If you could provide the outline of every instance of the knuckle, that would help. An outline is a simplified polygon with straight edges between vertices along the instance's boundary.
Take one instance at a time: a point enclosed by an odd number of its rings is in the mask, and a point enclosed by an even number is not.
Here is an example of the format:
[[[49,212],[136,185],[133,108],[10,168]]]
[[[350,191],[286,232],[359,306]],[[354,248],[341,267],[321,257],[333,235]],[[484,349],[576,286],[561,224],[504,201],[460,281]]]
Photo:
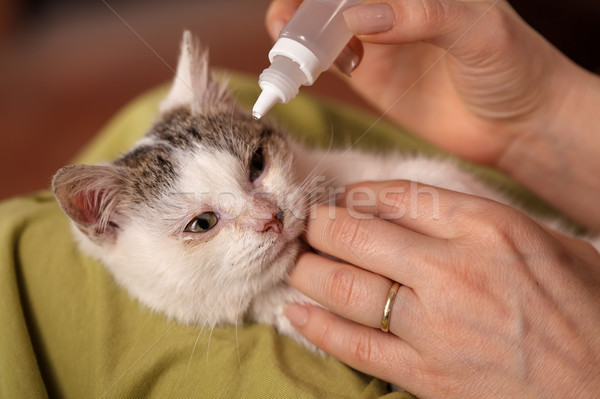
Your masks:
[[[501,238],[505,238],[506,236],[504,229],[504,222],[501,218],[497,217],[494,213],[475,214],[473,226],[477,229],[479,237],[483,240],[488,242],[492,241],[495,242]]]
[[[396,349],[385,344],[386,341],[381,339],[378,331],[370,329],[365,329],[353,334],[348,337],[347,344],[348,352],[354,364],[374,365],[378,368],[383,369],[400,369],[403,362]]]
[[[345,216],[336,220],[332,227],[333,236],[336,243],[340,244],[346,247],[345,249],[350,248],[359,251],[363,251],[369,248],[371,236],[367,223],[368,220],[354,218]]]
[[[480,39],[489,44],[478,48],[480,57],[493,57],[490,59],[495,60],[499,57],[505,58],[507,54],[505,50],[515,49],[515,42],[523,40],[521,24],[518,23],[514,13],[506,2],[500,2],[491,7],[489,3],[483,2],[478,3],[474,3],[469,18],[479,26],[478,32],[482,32],[477,35],[473,35],[472,40],[479,42]],[[478,40],[476,36],[480,36]]]
[[[516,224],[521,224],[522,216],[516,209],[496,202],[491,200],[481,199],[477,205],[463,212],[461,216],[467,219],[461,224],[467,227],[465,233],[475,238],[480,242],[484,242],[492,244],[501,244],[511,240],[511,232]]]
[[[406,181],[395,181],[382,188],[379,197],[379,217],[385,219],[394,219],[403,217],[410,204],[409,199],[411,198],[410,191],[410,184]]]
[[[498,212],[489,220],[484,225],[484,236],[487,235],[493,244],[508,247],[514,247],[519,240],[518,236],[522,236],[522,232],[528,230],[527,224],[522,214],[514,209],[509,207],[504,207],[503,212]]]
[[[358,364],[371,364],[373,363],[378,364],[381,360],[379,344],[375,334],[369,330],[365,330],[350,336],[348,342],[349,352],[354,361]]]
[[[510,15],[501,7],[487,7],[485,11],[484,21],[486,26],[488,26],[488,32],[493,33],[494,46],[489,46],[490,48],[495,48],[509,46],[515,39],[514,18]]]
[[[352,304],[354,295],[354,291],[355,273],[350,270],[344,270],[349,268],[335,270],[331,277],[328,289],[328,297],[332,305],[338,308],[344,308]]]
[[[448,18],[449,9],[446,5],[446,2],[442,2],[437,0],[420,0],[420,8],[417,8],[418,12],[417,17],[422,25],[426,28],[434,28],[439,27],[441,23]]]
[[[512,29],[508,29],[513,25],[514,18],[506,11],[504,7],[498,6],[489,8],[486,4],[484,9],[486,13],[485,18],[487,18],[487,22],[495,29],[497,29],[501,32],[508,32]]]
[[[325,349],[325,350],[331,346],[332,338],[332,332],[329,324],[323,323],[317,333],[314,337],[314,342],[317,347]]]

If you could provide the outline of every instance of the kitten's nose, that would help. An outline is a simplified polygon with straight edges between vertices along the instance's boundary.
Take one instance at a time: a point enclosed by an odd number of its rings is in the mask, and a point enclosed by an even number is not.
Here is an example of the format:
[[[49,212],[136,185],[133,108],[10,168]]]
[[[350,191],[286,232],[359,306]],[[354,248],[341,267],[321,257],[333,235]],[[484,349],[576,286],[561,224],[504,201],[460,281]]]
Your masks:
[[[280,235],[283,231],[283,223],[282,225],[283,217],[283,211],[277,208],[277,212],[274,212],[271,218],[261,221],[264,222],[261,228],[259,223],[258,227],[260,232],[266,232],[271,231]]]
[[[280,234],[283,232],[283,227],[282,222],[275,218],[273,219],[268,221],[264,224],[262,232],[266,232],[271,231],[275,233]]]
[[[268,232],[270,231],[279,234],[283,233],[283,211],[276,206],[272,201],[264,197],[256,196],[253,202],[253,215],[252,215],[254,230],[258,232]]]

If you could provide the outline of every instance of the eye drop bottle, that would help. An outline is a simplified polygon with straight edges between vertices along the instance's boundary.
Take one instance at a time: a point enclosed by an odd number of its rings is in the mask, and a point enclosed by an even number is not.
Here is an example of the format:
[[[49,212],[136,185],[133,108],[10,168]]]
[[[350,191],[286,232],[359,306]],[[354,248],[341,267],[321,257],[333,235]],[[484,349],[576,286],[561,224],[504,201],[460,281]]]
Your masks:
[[[253,116],[258,119],[268,112],[276,103],[286,103],[296,96],[301,85],[312,85],[321,73],[329,68],[345,47],[352,37],[352,33],[347,29],[342,12],[352,6],[359,4],[364,0],[304,0],[294,15],[282,30],[277,41],[269,53],[270,67],[264,70],[259,77],[259,85],[262,91],[253,108]]]

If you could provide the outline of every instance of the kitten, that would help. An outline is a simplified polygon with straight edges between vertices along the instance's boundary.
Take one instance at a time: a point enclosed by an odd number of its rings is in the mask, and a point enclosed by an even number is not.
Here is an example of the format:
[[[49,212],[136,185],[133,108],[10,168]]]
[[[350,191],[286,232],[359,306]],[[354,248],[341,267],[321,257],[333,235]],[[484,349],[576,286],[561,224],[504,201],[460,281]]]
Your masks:
[[[315,197],[328,191],[327,181],[340,186],[364,180],[407,179],[507,202],[504,198],[449,162],[422,158],[382,157],[351,150],[345,153],[306,149],[293,142],[268,122],[254,120],[248,112],[237,107],[225,84],[217,82],[210,74],[206,55],[185,32],[181,48],[181,53],[173,86],[160,107],[160,115],[150,131],[128,152],[114,162],[100,165],[73,165],[60,169],[53,180],[53,189],[59,204],[72,221],[74,234],[82,251],[98,259],[130,294],[149,307],[181,322],[210,328],[222,324],[239,324],[246,320],[267,323],[311,348],[316,349],[294,330],[282,313],[282,306],[289,301],[310,301],[285,283],[302,245],[301,237]]]

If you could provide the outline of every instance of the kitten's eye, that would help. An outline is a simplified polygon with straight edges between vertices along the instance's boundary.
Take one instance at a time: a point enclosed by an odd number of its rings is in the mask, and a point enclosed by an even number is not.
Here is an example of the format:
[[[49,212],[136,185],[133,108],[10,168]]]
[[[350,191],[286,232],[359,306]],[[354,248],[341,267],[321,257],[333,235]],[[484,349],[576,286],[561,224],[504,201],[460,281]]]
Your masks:
[[[184,232],[198,233],[202,233],[207,231],[213,228],[218,222],[218,218],[216,214],[212,212],[206,212],[199,215],[193,220],[185,227]]]
[[[259,147],[253,154],[250,162],[249,169],[250,170],[249,177],[250,181],[253,182],[262,175],[265,165],[265,161],[262,147]]]

